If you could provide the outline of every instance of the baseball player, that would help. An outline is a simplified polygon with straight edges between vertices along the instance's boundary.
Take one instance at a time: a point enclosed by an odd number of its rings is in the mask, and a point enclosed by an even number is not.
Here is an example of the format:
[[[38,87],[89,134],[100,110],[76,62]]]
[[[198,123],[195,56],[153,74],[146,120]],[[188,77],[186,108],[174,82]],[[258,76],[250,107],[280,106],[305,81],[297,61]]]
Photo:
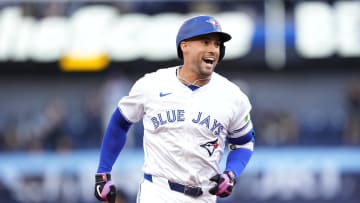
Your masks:
[[[113,202],[115,197],[115,187],[111,180],[111,173],[112,167],[125,143],[127,131],[132,124],[143,119],[144,131],[144,163],[143,167],[144,179],[140,186],[136,203],[215,203],[217,197],[226,197],[230,195],[237,180],[249,161],[254,147],[254,131],[250,116],[251,105],[246,95],[234,84],[214,71],[217,64],[224,57],[225,51],[224,43],[232,39],[230,35],[222,31],[219,22],[212,16],[196,16],[185,21],[179,29],[176,40],[177,53],[183,64],[179,66],[161,69],[145,75],[134,84],[129,94],[121,99],[110,120],[102,142],[100,160],[95,178],[95,196],[102,201]],[[226,144],[229,148],[225,169],[221,169],[219,164],[223,156]]]

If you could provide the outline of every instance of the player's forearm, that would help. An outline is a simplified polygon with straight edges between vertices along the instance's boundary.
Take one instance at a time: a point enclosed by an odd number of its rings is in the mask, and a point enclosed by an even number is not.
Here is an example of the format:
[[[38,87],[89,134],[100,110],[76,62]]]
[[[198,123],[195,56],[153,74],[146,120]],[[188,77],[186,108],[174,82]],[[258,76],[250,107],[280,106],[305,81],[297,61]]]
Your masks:
[[[247,165],[252,155],[252,150],[245,148],[238,148],[238,149],[230,151],[227,158],[226,166],[225,171],[232,171],[237,179]]]
[[[244,126],[248,126],[247,131],[246,133],[241,132],[244,130],[238,130],[238,133],[243,133],[239,136],[234,138],[229,138],[227,139],[229,146],[230,151],[227,158],[226,166],[225,171],[232,171],[237,179],[247,165],[252,155],[253,149],[254,151],[255,135],[255,131],[252,127],[252,125],[251,121],[247,121],[249,122]],[[240,129],[244,128],[246,129],[247,128],[243,127]]]
[[[98,173],[109,172],[112,170],[112,167],[116,160],[126,141],[126,134],[128,130],[131,125],[128,121],[126,121],[120,111],[117,108],[113,113],[104,135],[102,142],[100,154],[100,158],[99,165],[97,171]]]

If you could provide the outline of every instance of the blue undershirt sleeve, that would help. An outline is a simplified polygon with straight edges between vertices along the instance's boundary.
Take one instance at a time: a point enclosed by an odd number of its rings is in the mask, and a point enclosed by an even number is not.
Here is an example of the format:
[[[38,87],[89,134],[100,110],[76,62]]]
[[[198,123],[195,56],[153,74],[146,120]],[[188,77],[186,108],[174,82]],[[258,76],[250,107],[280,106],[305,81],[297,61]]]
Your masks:
[[[252,153],[253,152],[249,149],[243,148],[237,148],[237,149],[230,151],[227,157],[226,166],[225,170],[228,171],[232,171],[235,175],[235,176],[237,179],[248,163],[251,157]]]
[[[114,164],[120,152],[124,146],[126,141],[126,135],[132,123],[126,120],[118,108],[117,107],[112,115],[108,125],[105,132],[102,142],[100,152],[100,159],[97,171],[99,173],[111,172],[113,164]]]

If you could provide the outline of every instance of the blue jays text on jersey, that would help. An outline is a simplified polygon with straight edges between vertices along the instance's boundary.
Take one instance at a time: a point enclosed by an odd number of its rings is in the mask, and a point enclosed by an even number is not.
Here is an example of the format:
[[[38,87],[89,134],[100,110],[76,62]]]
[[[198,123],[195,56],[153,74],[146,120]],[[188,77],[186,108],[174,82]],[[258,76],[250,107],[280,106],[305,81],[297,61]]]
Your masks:
[[[157,116],[151,118],[151,120],[154,126],[154,130],[163,125],[169,124],[167,123],[181,122],[185,121],[185,110],[178,109],[176,110],[166,110],[168,111],[162,113],[158,113]],[[203,115],[203,112],[198,112],[197,117],[191,119],[192,122],[206,127],[208,129],[215,135],[219,135],[224,128],[224,127],[218,120],[213,118],[209,115]]]

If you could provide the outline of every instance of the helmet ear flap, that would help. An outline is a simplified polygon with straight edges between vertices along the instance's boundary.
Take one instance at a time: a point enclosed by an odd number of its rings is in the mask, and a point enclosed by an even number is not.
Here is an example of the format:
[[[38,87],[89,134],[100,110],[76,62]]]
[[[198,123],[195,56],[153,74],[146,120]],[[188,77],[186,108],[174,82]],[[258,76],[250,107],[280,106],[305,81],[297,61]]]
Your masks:
[[[220,48],[219,62],[222,60],[225,54],[225,47],[224,43],[221,43]]]

